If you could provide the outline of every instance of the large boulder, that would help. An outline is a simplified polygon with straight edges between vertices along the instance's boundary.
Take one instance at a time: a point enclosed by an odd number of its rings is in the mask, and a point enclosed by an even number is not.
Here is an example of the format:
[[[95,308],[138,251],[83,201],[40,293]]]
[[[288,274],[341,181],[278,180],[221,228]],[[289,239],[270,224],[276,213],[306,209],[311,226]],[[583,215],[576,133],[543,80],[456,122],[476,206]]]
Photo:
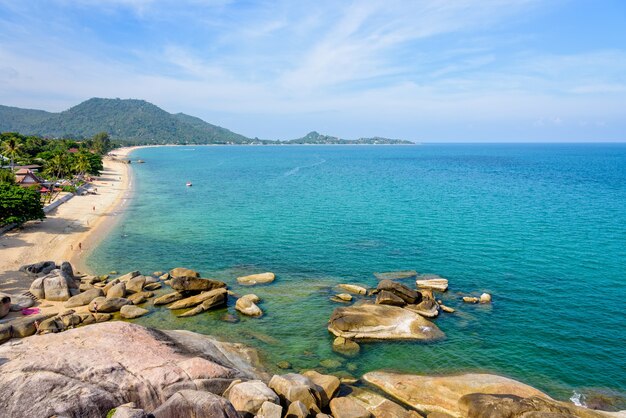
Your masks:
[[[0,344],[1,344],[11,339],[13,331],[12,326],[10,323],[0,323]]]
[[[171,278],[178,277],[194,277],[199,278],[200,274],[196,271],[186,268],[182,267],[178,267],[171,270],[170,269],[169,275]]]
[[[155,306],[168,304],[174,302],[183,298],[184,296],[182,293],[178,292],[173,292],[161,296],[156,298],[153,302]]]
[[[283,410],[282,406],[271,402],[265,401],[257,413],[257,418],[281,418],[283,414]]]
[[[67,301],[71,297],[70,288],[68,284],[68,280],[61,274],[60,270],[54,270],[43,278],[43,283],[45,299],[51,301]]]
[[[449,414],[456,417],[464,416],[459,408],[459,401],[463,396],[474,393],[497,394],[509,394],[524,397],[540,397],[546,399],[550,399],[547,395],[529,386],[511,379],[495,375],[485,374],[468,374],[453,376],[424,376],[378,371],[366,373],[363,377],[365,381],[415,409],[429,413],[436,412]]]
[[[72,282],[75,278],[74,273],[72,266],[69,262],[65,261],[60,265],[59,269],[62,275],[72,280]]]
[[[448,288],[448,280],[441,277],[437,275],[431,274],[424,274],[419,277],[416,281],[417,287],[421,289],[428,289],[437,291],[441,292],[445,292]]]
[[[395,294],[391,292],[386,290],[381,290],[383,291],[378,292],[376,296],[376,304],[388,305],[397,306],[404,306],[407,304],[405,300]]]
[[[256,274],[245,276],[237,277],[237,282],[244,285],[251,285],[271,283],[275,280],[275,274],[270,272]]]
[[[121,317],[125,319],[134,319],[145,315],[150,312],[149,311],[140,307],[132,305],[126,305],[121,307],[120,312]]]
[[[175,290],[180,291],[195,291],[195,292],[212,290],[218,288],[226,288],[226,283],[216,280],[193,277],[183,276],[181,277],[176,277],[172,278],[170,282],[170,286]]]
[[[334,398],[338,391],[340,386],[340,379],[334,376],[322,374],[314,370],[311,370],[301,373],[308,378],[316,385],[316,389],[319,395],[320,401],[320,406],[323,408],[327,406],[332,398]]]
[[[359,354],[360,348],[359,344],[351,340],[341,337],[336,337],[333,342],[332,347],[333,351],[337,352],[346,356],[355,356]]]
[[[462,396],[458,402],[459,415],[468,418],[498,418],[502,417],[511,418],[570,418],[574,417],[583,418],[597,418],[606,417],[607,415],[601,412],[597,412],[567,403],[555,401],[544,397],[533,396],[528,398],[507,394],[492,395],[492,394],[474,393]]]
[[[4,294],[0,292],[0,297],[4,295],[5,296],[9,296],[11,299],[11,306],[10,310],[14,312],[21,311],[23,309],[28,308],[33,306],[35,302],[31,297],[23,295],[13,294]]]
[[[25,272],[33,274],[49,274],[52,270],[56,269],[56,265],[54,261],[42,261],[34,264],[24,265],[19,268],[19,271]]]
[[[40,314],[36,315],[32,315],[20,318],[13,319],[6,324],[11,326],[11,333],[13,338],[23,338],[35,334],[37,330],[37,324],[50,317],[54,316],[54,314]]]
[[[11,309],[11,299],[9,296],[5,295],[0,295],[0,318],[7,316]]]
[[[265,402],[270,402],[276,404],[280,402],[278,395],[269,388],[266,384],[259,380],[250,381],[238,383],[232,386],[228,392],[228,398],[237,411],[244,417],[251,417],[257,414]]]
[[[263,315],[262,310],[255,303],[261,300],[255,294],[249,294],[241,297],[237,300],[235,305],[235,309],[243,314],[248,316],[259,317]]]
[[[33,281],[30,286],[29,291],[35,298],[40,299],[45,299],[44,283],[44,279],[45,278],[41,277],[34,280]]]
[[[89,310],[92,312],[110,313],[119,311],[124,306],[128,305],[132,305],[133,303],[127,299],[123,298],[111,298],[99,297],[89,302]]]
[[[17,344],[0,345],[0,373],[2,380],[0,387],[0,412],[6,417],[42,417],[57,416],[104,417],[109,410],[123,403],[134,402],[138,408],[154,412],[156,417],[195,416],[187,412],[179,414],[165,412],[176,410],[163,408],[163,404],[179,390],[192,389],[214,390],[219,394],[236,378],[244,379],[259,378],[242,370],[253,370],[246,353],[249,349],[218,342],[206,336],[183,331],[157,331],[126,322],[117,321],[75,328],[58,334],[52,333],[26,339]],[[217,399],[221,409],[214,411],[225,411],[230,404],[224,399],[205,392],[199,392],[204,399]],[[235,409],[228,409],[230,417],[237,417]],[[224,416],[205,413],[196,416]],[[193,408],[184,411],[207,411]]]
[[[336,336],[348,339],[367,340],[433,340],[445,337],[444,333],[433,323],[415,313],[399,307],[386,305],[364,304],[357,306],[343,307],[335,309],[329,321],[328,330]]]
[[[106,297],[109,298],[124,298],[126,295],[126,282],[120,282],[110,287],[106,292]]]
[[[391,280],[382,280],[378,283],[377,290],[378,292],[385,291],[392,293],[402,299],[406,304],[413,304],[418,303],[422,300],[422,295],[418,292],[409,288],[406,286]]]
[[[348,392],[345,396],[355,401],[365,408],[375,418],[420,418],[423,416],[414,410],[408,410],[398,404],[387,399],[375,392],[362,388],[351,386],[346,386],[344,392]],[[445,418],[442,416],[432,415],[432,418]],[[450,416],[446,416],[446,418],[451,418]]]
[[[132,271],[130,272],[125,274],[118,277],[116,280],[118,280],[118,282],[127,282],[135,277],[139,276],[141,272],[137,271]]]
[[[138,293],[142,291],[144,286],[146,282],[146,277],[142,275],[140,275],[128,280],[128,281],[126,285],[126,291],[129,293]]]
[[[373,273],[376,278],[380,280],[393,280],[404,279],[414,277],[418,274],[415,270],[404,270],[406,271],[401,271],[385,272],[381,273],[377,272]]]
[[[233,418],[241,418],[229,401],[212,393],[195,390],[183,390],[175,394],[162,405],[151,413],[156,418],[189,417]]]
[[[330,407],[332,414],[334,418],[370,418],[371,416],[370,412],[366,410],[363,406],[353,399],[346,397],[341,397],[333,399],[330,403]]]
[[[367,295],[367,289],[364,287],[359,285],[351,284],[340,284],[337,286],[351,293],[363,295]]]
[[[193,316],[214,308],[219,307],[226,305],[227,297],[227,291],[224,289],[216,289],[206,293],[213,293],[210,297],[205,300],[199,305],[194,308],[183,313],[178,315],[178,317],[188,317]]]
[[[274,375],[270,381],[269,386],[279,397],[283,405],[288,408],[292,402],[300,402],[310,411],[320,412],[321,399],[316,385],[308,378],[302,375],[293,373],[289,373],[284,375]]]
[[[84,292],[71,297],[64,305],[65,307],[70,308],[78,307],[82,306],[87,305],[96,298],[104,296],[104,292],[99,288],[93,288]]]
[[[437,302],[433,299],[428,298],[424,298],[419,304],[407,305],[405,308],[422,316],[428,318],[433,318],[439,315],[439,306]]]
[[[187,308],[195,306],[200,304],[207,300],[211,300],[213,302],[209,302],[209,306],[215,306],[224,302],[225,302],[227,291],[225,288],[220,288],[205,292],[186,298],[179,300],[168,306],[168,309],[174,310]]]

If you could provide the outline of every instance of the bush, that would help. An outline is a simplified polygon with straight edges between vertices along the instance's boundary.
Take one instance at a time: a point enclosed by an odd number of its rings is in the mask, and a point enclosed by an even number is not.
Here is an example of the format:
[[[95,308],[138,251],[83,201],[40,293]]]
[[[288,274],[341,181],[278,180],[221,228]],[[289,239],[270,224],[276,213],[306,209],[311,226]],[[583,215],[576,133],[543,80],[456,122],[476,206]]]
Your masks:
[[[8,183],[0,183],[0,225],[15,223],[20,224],[30,220],[40,219],[44,219],[45,217],[39,191],[34,188],[26,188]]]

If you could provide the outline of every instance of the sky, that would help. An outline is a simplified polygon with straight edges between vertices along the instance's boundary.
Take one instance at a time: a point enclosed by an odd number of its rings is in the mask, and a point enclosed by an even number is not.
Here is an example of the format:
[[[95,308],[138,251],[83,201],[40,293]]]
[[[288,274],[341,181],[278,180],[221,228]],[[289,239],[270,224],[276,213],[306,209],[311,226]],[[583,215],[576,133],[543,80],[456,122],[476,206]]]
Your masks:
[[[386,0],[382,1],[314,0],[235,1],[219,0],[0,0],[0,104],[59,112],[92,97],[144,99],[172,113],[184,112],[250,137],[269,139],[293,139],[312,131],[347,138],[379,136],[423,142],[533,142],[626,141],[626,0]]]

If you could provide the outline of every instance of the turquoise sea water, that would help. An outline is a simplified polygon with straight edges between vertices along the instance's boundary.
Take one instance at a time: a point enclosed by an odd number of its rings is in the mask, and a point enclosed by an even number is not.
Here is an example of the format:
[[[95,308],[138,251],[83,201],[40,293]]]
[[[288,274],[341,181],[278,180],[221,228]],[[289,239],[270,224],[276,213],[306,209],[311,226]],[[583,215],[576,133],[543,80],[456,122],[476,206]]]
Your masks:
[[[257,346],[268,363],[289,360],[295,369],[317,367],[322,359],[337,359],[354,375],[381,368],[423,373],[486,371],[516,378],[565,400],[575,393],[604,393],[624,398],[626,386],[626,145],[465,145],[375,146],[250,146],[168,147],[139,149],[131,157],[146,160],[147,164],[133,165],[135,192],[120,223],[90,257],[89,263],[102,272],[140,269],[144,273],[184,266],[199,270],[203,276],[225,280],[236,293],[254,292],[263,299],[264,318],[228,323],[219,319],[234,307],[179,320],[163,307],[136,322],[157,327],[187,329]],[[376,286],[373,272],[407,269],[442,275],[450,280],[450,290],[440,298],[457,310],[456,314],[442,314],[435,322],[448,335],[444,341],[430,343],[363,343],[360,357],[348,360],[333,353],[326,323],[337,304],[329,300],[337,283],[350,282]],[[235,276],[273,270],[278,276],[273,284],[246,289],[236,284]],[[493,305],[466,305],[460,302],[460,294],[491,292]]]

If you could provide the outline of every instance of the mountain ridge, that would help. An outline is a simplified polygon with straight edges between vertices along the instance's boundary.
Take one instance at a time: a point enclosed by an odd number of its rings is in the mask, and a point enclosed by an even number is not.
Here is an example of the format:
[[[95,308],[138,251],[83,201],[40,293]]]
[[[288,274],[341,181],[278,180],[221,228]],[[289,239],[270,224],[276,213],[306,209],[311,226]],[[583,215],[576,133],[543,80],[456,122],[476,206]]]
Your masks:
[[[66,137],[79,139],[91,137],[100,132],[107,132],[113,140],[129,145],[148,144],[413,144],[409,141],[377,137],[349,140],[323,134],[313,131],[301,138],[285,141],[263,140],[247,137],[216,125],[211,124],[197,117],[181,113],[170,113],[149,102],[139,99],[125,99],[91,98],[59,113],[0,105],[0,132],[14,131],[27,135],[35,135],[56,138]]]

